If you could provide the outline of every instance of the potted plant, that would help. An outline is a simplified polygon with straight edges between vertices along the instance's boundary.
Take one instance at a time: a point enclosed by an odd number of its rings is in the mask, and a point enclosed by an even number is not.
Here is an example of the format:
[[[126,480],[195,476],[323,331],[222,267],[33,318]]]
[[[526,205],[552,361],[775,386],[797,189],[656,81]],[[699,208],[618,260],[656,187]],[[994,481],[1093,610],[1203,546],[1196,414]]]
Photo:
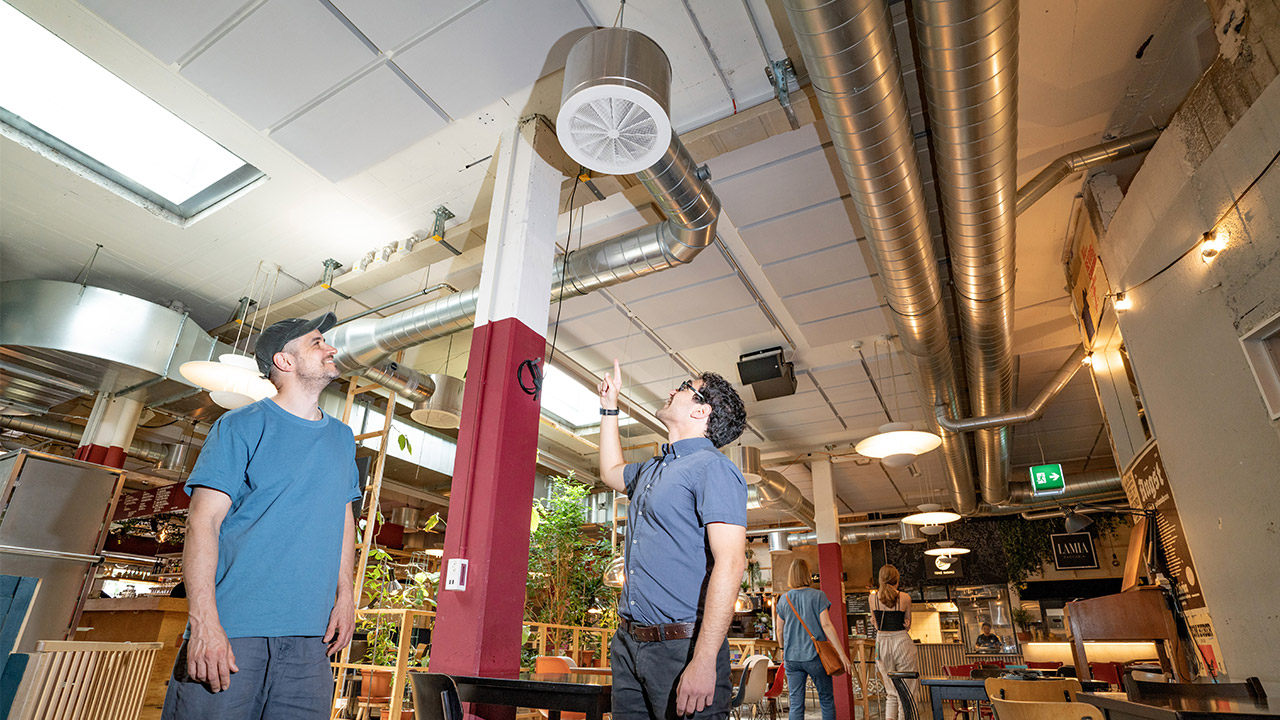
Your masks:
[[[1033,620],[1030,612],[1024,608],[1020,607],[1016,607],[1011,610],[1010,616],[1014,623],[1021,631],[1016,633],[1017,639],[1021,642],[1027,642],[1031,640],[1031,630],[1033,626]]]

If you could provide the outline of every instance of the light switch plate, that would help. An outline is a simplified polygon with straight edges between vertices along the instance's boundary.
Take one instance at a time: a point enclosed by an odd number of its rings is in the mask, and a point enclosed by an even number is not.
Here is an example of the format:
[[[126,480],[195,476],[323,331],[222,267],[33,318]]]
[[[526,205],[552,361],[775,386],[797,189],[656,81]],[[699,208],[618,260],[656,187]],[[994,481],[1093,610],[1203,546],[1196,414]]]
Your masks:
[[[466,586],[468,567],[468,559],[454,559],[448,560],[446,573],[445,586],[445,590],[465,590]]]

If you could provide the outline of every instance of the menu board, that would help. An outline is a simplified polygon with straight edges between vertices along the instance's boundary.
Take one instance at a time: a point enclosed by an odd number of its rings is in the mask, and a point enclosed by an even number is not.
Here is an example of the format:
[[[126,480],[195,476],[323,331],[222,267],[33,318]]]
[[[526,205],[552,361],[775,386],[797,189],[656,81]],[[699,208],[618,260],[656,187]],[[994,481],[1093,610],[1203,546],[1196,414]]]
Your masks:
[[[116,521],[133,518],[144,517],[186,509],[190,506],[190,498],[184,490],[184,483],[178,483],[167,486],[143,491],[136,491],[123,494],[118,500],[112,520]]]
[[[1140,507],[1154,509],[1161,553],[1180,605],[1186,610],[1204,608],[1205,604],[1176,504],[1168,482],[1167,474],[1162,464],[1157,444],[1153,438],[1141,451],[1124,474],[1123,482],[1136,494]]]

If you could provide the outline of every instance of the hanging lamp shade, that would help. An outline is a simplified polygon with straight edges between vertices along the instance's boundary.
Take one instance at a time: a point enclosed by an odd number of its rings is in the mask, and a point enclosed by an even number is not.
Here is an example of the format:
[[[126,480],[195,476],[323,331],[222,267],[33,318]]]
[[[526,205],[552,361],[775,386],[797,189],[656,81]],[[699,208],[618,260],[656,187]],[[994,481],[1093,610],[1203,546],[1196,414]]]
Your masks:
[[[409,416],[415,421],[432,428],[459,428],[465,387],[465,383],[462,379],[444,374],[431,374],[430,378],[435,383],[435,390],[429,399],[416,403]]]
[[[218,361],[192,361],[184,363],[179,367],[179,372],[184,378],[209,392],[212,400],[220,407],[231,410],[274,395],[277,391],[274,385],[262,376],[255,359],[234,353],[226,353],[219,356]]]
[[[943,510],[941,505],[934,503],[925,503],[917,506],[919,512],[907,516],[901,519],[903,523],[922,526],[938,526],[959,520],[961,516],[954,512]],[[921,530],[927,534],[936,534],[926,530]]]
[[[609,587],[620,588],[624,586],[625,582],[625,562],[623,556],[619,556],[614,558],[607,568],[603,576],[603,584]]]
[[[741,590],[738,594],[735,604],[735,612],[746,612],[752,610],[754,606],[754,604],[750,596]]]
[[[969,553],[970,549],[958,546],[951,540],[939,540],[936,547],[926,549],[923,554],[934,556],[943,556],[952,557]]]
[[[857,453],[866,457],[877,458],[888,467],[904,467],[914,462],[916,458],[939,447],[942,438],[932,433],[915,430],[910,423],[900,422],[892,422],[880,426],[878,433],[862,440],[854,447]]]

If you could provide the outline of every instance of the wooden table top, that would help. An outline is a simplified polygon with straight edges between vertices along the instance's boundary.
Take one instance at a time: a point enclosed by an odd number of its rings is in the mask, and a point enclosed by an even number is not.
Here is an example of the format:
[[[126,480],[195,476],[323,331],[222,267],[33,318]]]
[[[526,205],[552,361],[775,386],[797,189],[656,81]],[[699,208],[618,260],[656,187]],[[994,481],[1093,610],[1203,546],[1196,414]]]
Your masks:
[[[1172,720],[1176,718],[1200,718],[1230,716],[1242,718],[1269,718],[1280,717],[1280,707],[1269,707],[1266,699],[1240,698],[1210,698],[1190,697],[1145,699],[1139,702],[1129,700],[1124,692],[1084,692],[1077,695],[1078,701],[1087,702],[1101,709],[1156,720]]]

